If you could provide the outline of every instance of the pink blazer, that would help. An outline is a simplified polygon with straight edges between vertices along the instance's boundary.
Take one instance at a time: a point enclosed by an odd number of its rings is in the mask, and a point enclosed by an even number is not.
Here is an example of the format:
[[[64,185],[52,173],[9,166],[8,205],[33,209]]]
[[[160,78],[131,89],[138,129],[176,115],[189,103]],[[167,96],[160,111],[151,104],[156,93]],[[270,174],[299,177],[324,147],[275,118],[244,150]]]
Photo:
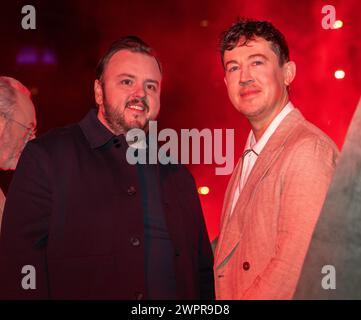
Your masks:
[[[281,123],[260,154],[235,206],[234,212],[230,215],[234,192],[241,173],[241,159],[237,164],[226,190],[222,212],[220,233],[215,251],[215,263],[214,268],[217,299],[291,299],[295,290],[307,249],[335,168],[338,152],[337,148],[333,141],[319,129],[305,120],[299,110],[294,109]]]

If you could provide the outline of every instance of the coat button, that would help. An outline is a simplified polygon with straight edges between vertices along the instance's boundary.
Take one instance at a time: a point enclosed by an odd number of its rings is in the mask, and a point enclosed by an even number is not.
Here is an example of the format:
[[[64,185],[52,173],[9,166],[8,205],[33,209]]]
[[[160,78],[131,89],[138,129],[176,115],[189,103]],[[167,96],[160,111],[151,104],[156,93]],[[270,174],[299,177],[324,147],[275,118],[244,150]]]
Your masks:
[[[142,300],[144,296],[143,293],[139,292],[135,292],[135,299],[138,300]]]
[[[250,269],[250,265],[249,262],[244,262],[243,264],[243,268],[246,272],[247,271]]]
[[[118,140],[120,139],[116,138],[114,139],[113,140],[113,144],[116,144],[120,141]]]
[[[128,195],[134,195],[136,192],[136,190],[134,186],[130,186],[127,191]]]
[[[133,236],[130,240],[130,241],[132,245],[132,246],[136,247],[140,245],[140,240],[138,238],[134,237]]]

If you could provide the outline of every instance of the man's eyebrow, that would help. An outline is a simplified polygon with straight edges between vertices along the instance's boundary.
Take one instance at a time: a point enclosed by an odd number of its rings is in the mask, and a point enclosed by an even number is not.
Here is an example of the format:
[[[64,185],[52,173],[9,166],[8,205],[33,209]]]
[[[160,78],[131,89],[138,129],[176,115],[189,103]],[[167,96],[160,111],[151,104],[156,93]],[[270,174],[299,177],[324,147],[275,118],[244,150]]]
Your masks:
[[[117,75],[118,78],[123,77],[135,78],[135,76],[131,74],[126,73],[122,73]]]
[[[260,53],[256,54],[249,55],[247,59],[249,60],[255,58],[262,58],[266,60],[270,60],[266,56]],[[225,67],[226,67],[230,64],[238,64],[238,61],[234,60],[230,60],[225,63]]]
[[[120,73],[122,74],[118,74],[116,77],[118,78],[123,77],[128,77],[134,79],[136,78],[136,76],[131,74],[125,73]],[[147,79],[144,81],[154,83],[158,85],[159,87],[160,82],[156,80],[152,79]]]
[[[248,59],[257,58],[261,57],[262,58],[266,60],[270,60],[267,58],[268,57],[262,54],[253,54],[254,55],[250,55],[248,58]]]
[[[146,79],[146,82],[154,83],[158,85],[159,87],[159,81],[152,79]]]
[[[230,60],[226,62],[225,66],[226,68],[228,64],[232,64],[233,63],[237,64],[239,63],[235,60]]]

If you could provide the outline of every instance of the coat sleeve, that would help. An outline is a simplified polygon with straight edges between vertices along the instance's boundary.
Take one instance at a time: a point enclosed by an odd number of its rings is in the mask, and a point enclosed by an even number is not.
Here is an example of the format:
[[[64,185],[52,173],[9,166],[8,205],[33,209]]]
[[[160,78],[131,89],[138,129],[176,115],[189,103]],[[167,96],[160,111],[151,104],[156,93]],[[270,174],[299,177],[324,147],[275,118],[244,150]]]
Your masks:
[[[196,216],[198,223],[199,236],[198,237],[198,269],[200,277],[200,299],[205,300],[214,300],[215,296],[214,287],[213,260],[213,253],[210,242],[205,222],[203,213],[196,186],[193,176],[190,175],[191,177],[190,193],[192,198],[190,202],[194,204],[194,209],[193,211]]]
[[[337,148],[332,144],[319,139],[306,139],[292,153],[291,158],[287,165],[287,168],[281,176],[281,206],[279,214],[275,254],[261,274],[257,276],[254,282],[246,291],[242,299],[291,299],[294,293],[308,247],[334,171],[338,154]]]
[[[9,190],[5,206],[0,236],[0,299],[48,299],[48,291],[46,257],[46,248],[52,199],[51,190],[51,183],[48,157],[45,151],[34,142],[29,142],[23,152],[20,159]]]
[[[210,243],[207,230],[205,224],[203,217],[202,211],[200,211],[201,215],[200,237],[199,254],[199,262],[200,284],[200,298],[207,300],[214,300],[215,296],[214,287],[213,258],[213,254]]]

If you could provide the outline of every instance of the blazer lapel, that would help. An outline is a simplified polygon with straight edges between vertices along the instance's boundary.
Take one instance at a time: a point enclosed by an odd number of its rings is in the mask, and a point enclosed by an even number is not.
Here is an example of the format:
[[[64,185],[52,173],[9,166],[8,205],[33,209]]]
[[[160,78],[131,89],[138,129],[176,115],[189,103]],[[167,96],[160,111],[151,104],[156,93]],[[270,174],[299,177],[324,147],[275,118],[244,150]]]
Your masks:
[[[234,193],[238,183],[242,168],[242,158],[238,163],[230,182],[226,192],[222,213],[223,218],[221,232],[215,254],[216,267],[218,268],[226,264],[235,251],[236,247],[239,243],[243,229],[249,218],[249,212],[244,211],[246,206],[256,192],[260,182],[266,174],[283,150],[287,140],[296,126],[296,122],[302,121],[304,118],[298,109],[294,109],[281,123],[274,133],[270,138],[259,156],[243,189],[239,197],[232,214],[231,211]]]
[[[223,261],[225,256],[226,256],[224,248],[224,241],[229,242],[232,236],[226,232],[231,213],[233,199],[241,173],[242,167],[242,158],[240,158],[228,184],[225,194],[222,211],[221,218],[221,231],[217,243],[216,249],[214,254],[215,256],[215,260],[216,266]]]

